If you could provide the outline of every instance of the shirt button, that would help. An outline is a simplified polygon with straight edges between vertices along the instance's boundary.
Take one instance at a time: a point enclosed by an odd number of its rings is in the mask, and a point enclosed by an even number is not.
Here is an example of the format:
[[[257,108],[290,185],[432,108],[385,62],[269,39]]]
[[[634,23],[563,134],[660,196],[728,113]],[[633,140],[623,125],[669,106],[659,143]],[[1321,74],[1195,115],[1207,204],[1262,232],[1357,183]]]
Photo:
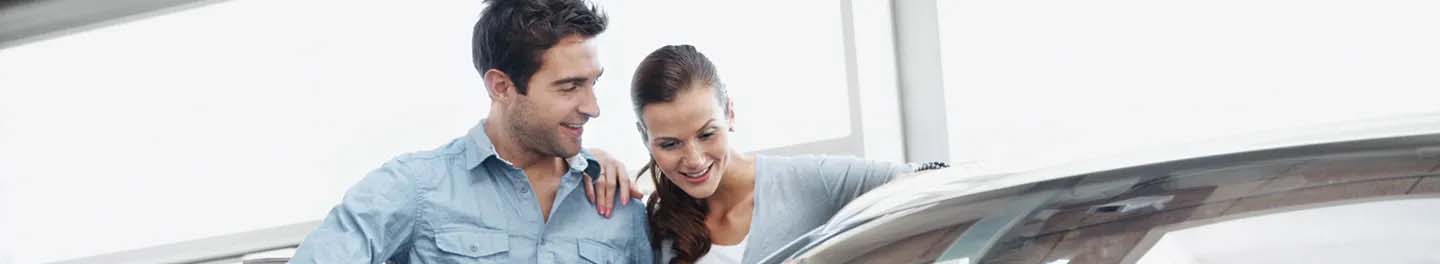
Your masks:
[[[521,193],[528,193],[528,188],[523,187],[519,188],[519,190]]]
[[[472,244],[469,248],[470,251],[474,252],[478,251],[478,247],[473,245]]]

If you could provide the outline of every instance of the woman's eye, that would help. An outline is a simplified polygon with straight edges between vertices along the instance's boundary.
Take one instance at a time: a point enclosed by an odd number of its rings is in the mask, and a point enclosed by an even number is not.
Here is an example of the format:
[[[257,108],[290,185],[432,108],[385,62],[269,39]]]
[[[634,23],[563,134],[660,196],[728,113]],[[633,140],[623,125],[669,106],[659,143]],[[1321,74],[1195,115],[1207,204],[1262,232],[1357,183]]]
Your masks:
[[[673,142],[664,142],[659,144],[659,147],[663,149],[670,149],[674,148],[677,144]]]
[[[714,136],[714,133],[704,133],[699,136],[699,138],[702,140],[707,140]]]

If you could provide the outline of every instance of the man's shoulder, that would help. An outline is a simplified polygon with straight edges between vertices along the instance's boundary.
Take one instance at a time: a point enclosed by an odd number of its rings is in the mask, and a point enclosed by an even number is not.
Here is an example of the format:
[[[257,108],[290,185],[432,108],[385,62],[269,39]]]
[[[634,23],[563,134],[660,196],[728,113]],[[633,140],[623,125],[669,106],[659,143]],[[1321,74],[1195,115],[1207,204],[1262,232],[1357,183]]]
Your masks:
[[[385,162],[382,168],[409,178],[419,183],[429,183],[448,175],[452,168],[463,165],[466,158],[465,152],[469,146],[466,141],[462,138],[453,140],[449,143],[433,149],[400,154]]]
[[[650,247],[650,238],[648,234],[650,225],[649,225],[644,202],[637,200],[633,200],[627,205],[616,205],[614,213],[609,219],[601,220],[603,221],[618,222],[614,223],[630,230],[628,235],[634,240],[630,243],[639,243],[629,246],[643,247],[647,248]]]
[[[398,155],[392,159],[392,162],[397,161],[407,163],[414,163],[437,162],[460,158],[469,147],[468,142],[463,138],[457,138],[448,143],[433,149],[405,153]]]
[[[622,205],[616,204],[615,209],[617,213],[614,215],[626,215],[635,220],[643,222],[647,221],[647,210],[645,202],[641,199],[632,198],[632,199],[628,204]]]

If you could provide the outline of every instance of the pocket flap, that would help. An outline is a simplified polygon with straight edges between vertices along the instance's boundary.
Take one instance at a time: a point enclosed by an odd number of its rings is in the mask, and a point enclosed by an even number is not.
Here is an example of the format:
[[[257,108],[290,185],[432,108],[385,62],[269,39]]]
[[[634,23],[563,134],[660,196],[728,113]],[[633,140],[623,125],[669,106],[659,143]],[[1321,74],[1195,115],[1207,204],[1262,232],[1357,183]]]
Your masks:
[[[578,249],[580,257],[594,263],[611,263],[611,255],[615,253],[618,250],[601,242],[587,239],[581,239],[579,242]]]
[[[479,257],[492,255],[508,251],[508,235],[498,232],[489,232],[485,231],[477,232],[453,232],[436,233],[436,239],[437,247],[442,251],[455,254],[472,257]]]

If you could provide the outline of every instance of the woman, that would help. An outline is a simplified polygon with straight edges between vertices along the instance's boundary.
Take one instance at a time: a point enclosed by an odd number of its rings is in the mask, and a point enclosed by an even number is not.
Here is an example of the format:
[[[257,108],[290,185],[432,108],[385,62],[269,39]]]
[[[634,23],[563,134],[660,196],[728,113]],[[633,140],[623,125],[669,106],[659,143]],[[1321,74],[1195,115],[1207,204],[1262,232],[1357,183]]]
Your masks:
[[[808,231],[822,224],[847,203],[865,192],[891,180],[895,175],[914,171],[910,165],[836,157],[781,157],[741,153],[728,146],[729,134],[735,131],[733,106],[713,64],[691,45],[664,46],[651,53],[640,63],[632,83],[632,99],[640,122],[639,127],[652,158],[640,174],[650,173],[657,189],[646,202],[653,245],[664,263],[754,263]]]

